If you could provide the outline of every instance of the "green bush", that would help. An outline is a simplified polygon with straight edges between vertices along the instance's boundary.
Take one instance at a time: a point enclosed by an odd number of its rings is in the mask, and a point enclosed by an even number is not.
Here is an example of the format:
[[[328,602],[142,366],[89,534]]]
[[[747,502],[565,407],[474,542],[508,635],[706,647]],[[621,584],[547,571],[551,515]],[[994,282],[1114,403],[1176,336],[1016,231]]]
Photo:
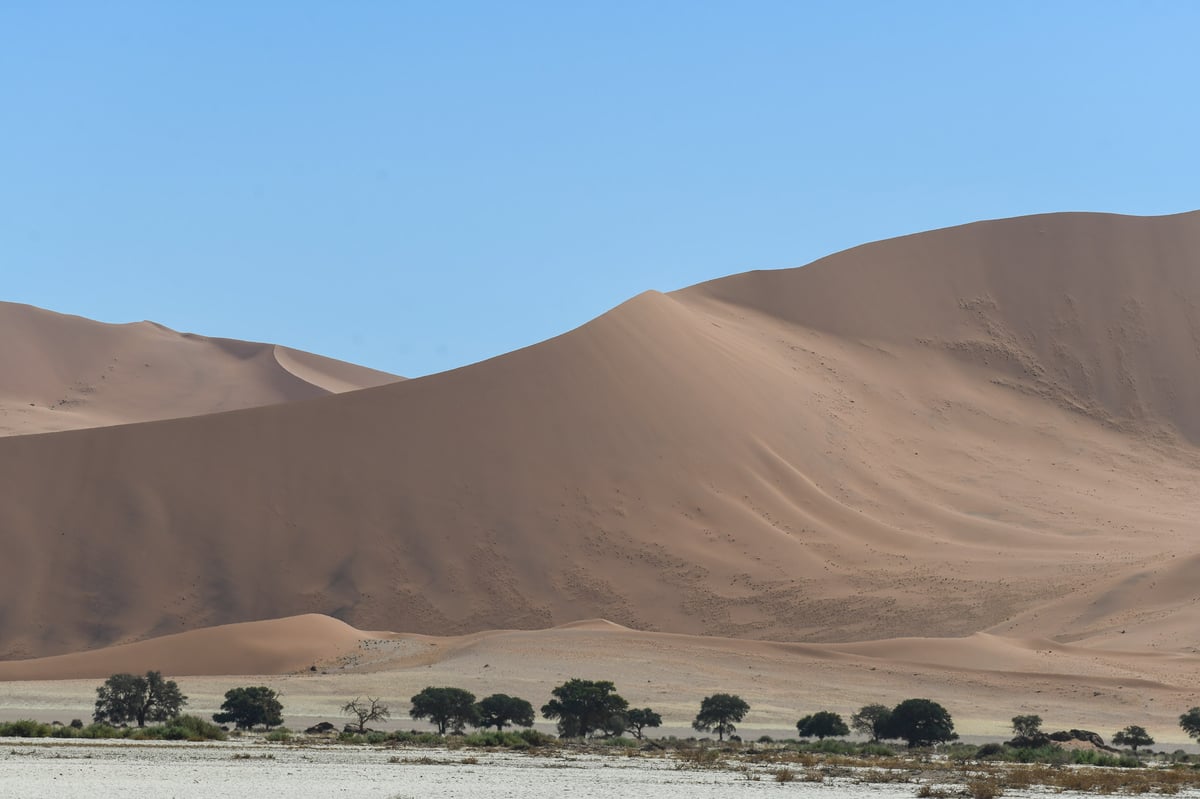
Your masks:
[[[520,731],[516,734],[525,740],[531,746],[537,747],[550,745],[558,740],[554,736],[541,732],[535,729],[529,728]]]
[[[438,745],[442,744],[444,741],[443,737],[435,733],[428,732],[406,731],[397,731],[388,734],[388,742],[393,743],[411,744]]]
[[[529,743],[517,733],[507,732],[487,731],[489,732],[479,732],[466,736],[462,741],[467,745],[485,747],[502,747],[518,749],[524,749],[529,747]]]
[[[982,745],[977,749],[975,757],[981,760],[990,759],[1005,759],[1007,754],[1006,748],[1002,743],[991,742]]]
[[[12,722],[0,723],[0,736],[7,737],[38,738],[49,737],[55,729],[51,725],[29,720],[18,720]]]
[[[286,743],[292,741],[294,737],[293,733],[286,727],[280,727],[268,732],[265,736],[266,741],[278,743]]]
[[[122,731],[105,723],[93,723],[78,731],[78,737],[86,739],[100,739],[121,737]]]
[[[858,754],[868,756],[890,757],[895,755],[895,750],[887,744],[877,743],[864,743],[859,745]]]
[[[1072,762],[1072,755],[1054,744],[1037,747],[1010,748],[1008,752],[1008,759],[1019,763],[1041,763],[1057,765]]]
[[[827,738],[803,745],[804,750],[810,752],[828,754],[846,755],[857,754],[859,749],[859,745],[855,743],[843,740]]]
[[[604,738],[601,742],[606,746],[624,748],[635,748],[639,746],[639,742],[634,739],[618,736],[608,738]]]
[[[166,740],[184,740],[193,741],[216,740],[226,740],[228,735],[216,725],[193,715],[180,715],[173,718],[160,728],[146,728],[146,732],[157,735]]]

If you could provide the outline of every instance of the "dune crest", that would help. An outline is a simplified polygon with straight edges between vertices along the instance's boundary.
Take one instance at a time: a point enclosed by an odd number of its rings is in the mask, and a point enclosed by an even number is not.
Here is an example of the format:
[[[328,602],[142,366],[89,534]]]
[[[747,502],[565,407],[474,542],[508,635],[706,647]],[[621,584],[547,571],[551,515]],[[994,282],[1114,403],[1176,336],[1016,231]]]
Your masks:
[[[154,669],[173,676],[279,674],[296,671],[345,656],[357,649],[361,642],[378,638],[376,634],[363,632],[325,615],[308,614],[287,618],[216,626],[100,649],[25,661],[0,662],[0,680],[53,680],[87,678],[103,678],[115,673],[140,673]]]
[[[1182,597],[1176,562],[1193,555],[1200,509],[1200,270],[1200,213],[1154,218],[1067,214],[978,223],[859,247],[798,269],[740,275],[669,294],[647,292],[564,336],[453,372],[308,401],[139,425],[0,439],[0,543],[9,557],[0,567],[0,658],[46,655],[217,624],[309,613],[335,614],[357,627],[443,635],[512,628],[543,628],[596,617],[639,630],[822,644],[908,637],[954,638],[977,634],[1110,644],[1135,619],[1145,644],[1187,652],[1200,646],[1200,607]]]
[[[182,334],[152,322],[111,325],[18,304],[0,302],[0,375],[0,435],[19,435],[183,417],[309,398],[395,382],[401,377],[274,345]]]

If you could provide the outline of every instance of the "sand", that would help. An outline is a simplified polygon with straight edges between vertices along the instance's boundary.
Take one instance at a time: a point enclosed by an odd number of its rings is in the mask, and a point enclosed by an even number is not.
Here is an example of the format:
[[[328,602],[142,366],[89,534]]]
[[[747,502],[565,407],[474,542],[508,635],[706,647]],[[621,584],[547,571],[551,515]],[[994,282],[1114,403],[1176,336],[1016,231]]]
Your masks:
[[[0,302],[0,414],[0,436],[30,434],[192,416],[316,397],[395,382],[401,378],[375,370],[276,345],[179,333],[156,323],[107,324],[19,304]]]
[[[1161,746],[1190,745],[1177,723],[1178,714],[1200,703],[1200,677],[1194,658],[1172,654],[1093,649],[1035,639],[1009,639],[983,634],[957,639],[896,639],[844,644],[793,644],[635,631],[599,619],[541,631],[491,631],[450,638],[354,630],[332,620],[313,616],[192,632],[135,645],[21,663],[1,663],[0,719],[35,718],[45,722],[89,717],[97,685],[112,672],[160,669],[177,680],[197,713],[215,713],[229,687],[268,684],[284,695],[285,723],[299,729],[323,720],[343,722],[340,706],[357,695],[381,696],[394,710],[388,729],[432,729],[406,717],[410,697],[429,685],[463,686],[480,697],[499,692],[522,696],[540,708],[553,687],[573,677],[611,680],[634,707],[650,706],[664,716],[664,727],[655,734],[694,735],[689,725],[703,696],[718,692],[737,692],[753,707],[740,729],[747,736],[794,737],[796,719],[821,709],[849,715],[867,703],[894,704],[911,696],[934,698],[952,713],[959,733],[974,741],[1007,739],[1014,714],[1041,714],[1049,729],[1091,728],[1106,738],[1131,722],[1147,727]],[[291,671],[270,673],[294,635],[297,650],[314,654]],[[222,676],[214,668],[212,652],[220,652],[220,663],[250,668]],[[328,646],[316,657],[320,636],[328,636]]]
[[[644,655],[665,680],[689,650],[700,664],[666,690],[743,678],[744,657],[768,656],[782,698],[790,656],[820,676],[810,693],[770,718],[784,721],[817,696],[843,710],[881,695],[899,699],[919,689],[952,696],[962,717],[997,723],[1045,698],[1048,714],[1112,723],[1136,710],[1162,727],[1196,701],[1200,606],[1195,590],[1200,509],[1200,213],[1163,217],[1063,214],[984,222],[865,245],[797,269],[740,274],[669,294],[648,292],[562,337],[455,371],[336,395],[354,376],[292,351],[223,348],[325,395],[221,413],[194,407],[185,418],[0,438],[0,660],[50,656],[232,624],[322,613],[361,629],[457,638],[497,630],[539,630],[601,617],[664,646]],[[603,666],[607,632],[589,629],[583,642],[522,650],[526,663],[543,651],[551,680],[581,651]],[[241,648],[213,668],[246,674],[284,671],[314,656],[309,637],[270,666]],[[59,361],[25,353],[8,379],[14,385],[55,385],[42,367]],[[737,657],[724,664],[714,640],[730,640]],[[780,641],[820,646],[790,651]]]

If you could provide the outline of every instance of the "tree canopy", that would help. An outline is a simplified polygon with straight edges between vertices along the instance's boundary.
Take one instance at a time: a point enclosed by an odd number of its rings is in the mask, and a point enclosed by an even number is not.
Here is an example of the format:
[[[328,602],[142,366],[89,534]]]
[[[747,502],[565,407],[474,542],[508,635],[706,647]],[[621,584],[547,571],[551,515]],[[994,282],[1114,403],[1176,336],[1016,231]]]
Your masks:
[[[1025,738],[1032,738],[1041,734],[1042,719],[1039,715],[1030,715],[1017,715],[1012,718],[1012,728],[1015,735]]]
[[[1153,745],[1155,741],[1142,726],[1134,725],[1129,725],[1113,735],[1112,742],[1119,746],[1129,746],[1135,753],[1140,746],[1146,746]]]
[[[541,707],[541,713],[547,719],[556,720],[559,734],[563,737],[586,737],[596,730],[611,732],[614,717],[623,716],[628,707],[628,702],[615,692],[615,685],[610,681],[593,681],[574,678],[552,690],[553,699]]]
[[[943,706],[929,699],[908,699],[898,704],[891,712],[888,720],[884,737],[905,739],[910,747],[925,746],[956,739],[953,722],[950,715]]]
[[[174,681],[164,680],[159,671],[148,671],[145,676],[122,673],[112,675],[98,688],[93,717],[95,721],[121,725],[134,720],[139,727],[145,727],[146,721],[164,721],[179,715],[187,700]]]
[[[411,698],[412,706],[408,714],[415,719],[427,719],[438,727],[438,733],[444,735],[448,729],[460,733],[466,725],[476,722],[475,695],[464,689],[452,687],[426,687],[426,688]]]
[[[798,734],[802,737],[815,737],[822,741],[825,737],[838,737],[848,735],[850,730],[840,715],[830,711],[821,711],[804,717],[796,723]]]
[[[1193,707],[1185,713],[1180,716],[1179,721],[1180,727],[1190,736],[1200,741],[1200,707]]]
[[[225,693],[225,700],[221,706],[221,712],[213,715],[213,720],[221,724],[233,723],[239,729],[250,729],[260,725],[269,728],[282,724],[282,705],[275,690],[265,686],[233,688]]]
[[[850,717],[850,725],[854,730],[869,737],[872,742],[876,742],[885,737],[887,724],[891,714],[891,709],[881,704],[868,704]]]
[[[530,727],[534,724],[535,718],[533,706],[526,700],[504,694],[493,694],[479,701],[475,709],[475,724],[483,728],[494,727],[501,732],[506,725]]]
[[[631,709],[624,715],[629,728],[633,730],[634,737],[640,740],[643,738],[643,729],[648,728],[656,728],[661,726],[662,720],[661,715],[648,708],[642,708],[638,709]]]
[[[741,721],[751,707],[737,695],[718,693],[702,699],[700,710],[692,724],[694,729],[705,732],[716,731],[720,740],[736,731],[735,723]]]

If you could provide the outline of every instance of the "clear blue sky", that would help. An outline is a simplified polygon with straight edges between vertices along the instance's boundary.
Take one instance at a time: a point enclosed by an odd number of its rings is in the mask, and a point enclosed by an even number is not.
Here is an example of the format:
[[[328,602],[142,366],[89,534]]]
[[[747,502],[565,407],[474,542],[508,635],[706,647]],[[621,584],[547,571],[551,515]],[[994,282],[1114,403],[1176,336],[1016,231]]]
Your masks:
[[[646,289],[669,290],[745,269],[790,267],[865,241],[985,218],[1058,210],[1169,213],[1200,207],[1200,4],[1188,2],[486,2],[9,2],[0,11],[0,297],[112,322],[146,319],[197,333],[279,342],[411,376],[452,368],[557,335]]]

